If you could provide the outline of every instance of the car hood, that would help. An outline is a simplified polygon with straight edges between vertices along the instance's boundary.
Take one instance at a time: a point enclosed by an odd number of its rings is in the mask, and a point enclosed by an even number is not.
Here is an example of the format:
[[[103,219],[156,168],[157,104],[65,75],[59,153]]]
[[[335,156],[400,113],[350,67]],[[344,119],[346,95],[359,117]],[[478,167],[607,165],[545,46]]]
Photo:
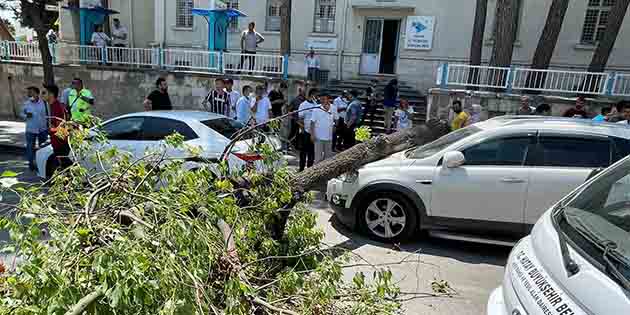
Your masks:
[[[372,168],[380,168],[385,167],[400,166],[403,161],[407,160],[407,159],[404,154],[406,152],[402,152],[396,153],[385,158],[365,165],[365,166],[362,167],[367,169]]]

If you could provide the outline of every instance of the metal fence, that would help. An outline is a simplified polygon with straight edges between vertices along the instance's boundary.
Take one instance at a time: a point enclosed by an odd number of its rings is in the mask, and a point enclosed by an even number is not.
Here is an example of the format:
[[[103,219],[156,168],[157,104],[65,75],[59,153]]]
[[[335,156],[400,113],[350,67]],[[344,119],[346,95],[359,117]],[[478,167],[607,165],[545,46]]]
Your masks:
[[[439,67],[436,83],[442,87],[455,86],[460,86],[494,90],[499,89],[510,93],[512,90],[580,94],[619,96],[630,96],[630,74],[601,73],[589,72],[534,69],[522,67],[505,67],[477,66],[462,64],[452,64],[444,63]]]
[[[179,49],[144,48],[110,47],[105,48],[93,46],[65,44],[50,44],[49,48],[54,64],[91,64],[112,65],[135,68],[160,68],[168,70],[188,70],[220,74],[231,73],[248,73],[252,75],[275,76],[288,76],[287,59],[282,55],[229,53],[201,50]],[[42,63],[38,43],[28,43],[0,41],[0,60],[19,62]]]

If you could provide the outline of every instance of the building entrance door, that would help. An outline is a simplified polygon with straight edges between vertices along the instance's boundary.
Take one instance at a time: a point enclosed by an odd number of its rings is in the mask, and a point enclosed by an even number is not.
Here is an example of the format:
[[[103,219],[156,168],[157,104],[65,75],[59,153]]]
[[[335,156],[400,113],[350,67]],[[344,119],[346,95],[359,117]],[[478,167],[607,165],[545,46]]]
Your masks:
[[[380,18],[368,18],[366,21],[361,59],[360,70],[360,74],[395,74],[398,50],[400,24],[400,20],[388,20]]]

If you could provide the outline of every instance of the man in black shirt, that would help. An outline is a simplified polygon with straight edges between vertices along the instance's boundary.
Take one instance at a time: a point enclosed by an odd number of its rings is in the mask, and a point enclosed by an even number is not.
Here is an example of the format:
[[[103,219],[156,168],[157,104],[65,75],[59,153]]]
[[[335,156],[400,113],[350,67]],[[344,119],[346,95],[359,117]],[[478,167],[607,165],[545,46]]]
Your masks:
[[[158,78],[156,82],[156,90],[152,91],[147,97],[144,102],[145,109],[146,111],[155,110],[172,110],[172,104],[170,98],[168,94],[168,84],[164,78]]]
[[[282,116],[283,112],[283,107],[285,104],[284,96],[282,92],[283,89],[286,89],[286,85],[283,81],[279,86],[277,86],[270,92],[268,96],[270,101],[272,105],[272,112],[273,118],[277,117]]]

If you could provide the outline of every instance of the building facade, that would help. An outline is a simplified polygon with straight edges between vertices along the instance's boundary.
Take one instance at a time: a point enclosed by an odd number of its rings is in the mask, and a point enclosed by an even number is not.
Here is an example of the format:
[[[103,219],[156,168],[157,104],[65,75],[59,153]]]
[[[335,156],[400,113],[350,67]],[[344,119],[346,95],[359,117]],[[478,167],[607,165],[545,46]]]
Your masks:
[[[290,74],[296,76],[305,75],[304,57],[309,48],[313,47],[320,56],[322,68],[330,71],[330,78],[352,79],[369,75],[385,76],[394,75],[424,90],[434,86],[437,67],[441,62],[462,63],[468,62],[475,11],[475,1],[412,0],[293,0],[291,15],[291,55],[289,65]],[[280,6],[283,0],[109,0],[110,7],[121,12],[120,17],[130,30],[134,43],[139,47],[146,45],[203,49],[207,47],[208,29],[206,19],[191,14],[192,8],[228,7],[238,9],[248,15],[228,26],[228,51],[240,51],[240,35],[249,22],[255,22],[257,29],[265,38],[257,53],[280,53]],[[587,68],[599,40],[604,33],[608,14],[615,0],[575,0],[570,3],[552,60],[551,68],[583,70]],[[530,64],[546,19],[552,0],[517,0],[518,6],[516,36],[513,63],[520,65]],[[608,71],[630,71],[630,18],[627,15],[608,63]],[[491,54],[494,30],[496,0],[489,0],[483,60],[487,62]]]

